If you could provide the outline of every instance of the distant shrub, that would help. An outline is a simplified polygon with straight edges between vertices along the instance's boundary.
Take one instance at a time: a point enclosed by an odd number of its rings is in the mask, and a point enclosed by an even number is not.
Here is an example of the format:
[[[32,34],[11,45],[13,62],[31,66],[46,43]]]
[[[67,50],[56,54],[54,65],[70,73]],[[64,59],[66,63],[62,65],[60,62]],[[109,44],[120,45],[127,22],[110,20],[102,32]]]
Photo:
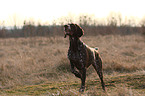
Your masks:
[[[6,31],[5,27],[1,29],[0,30],[0,38],[4,38],[6,35],[6,33],[7,29]]]
[[[145,26],[142,26],[141,31],[142,29],[142,33],[145,37]]]

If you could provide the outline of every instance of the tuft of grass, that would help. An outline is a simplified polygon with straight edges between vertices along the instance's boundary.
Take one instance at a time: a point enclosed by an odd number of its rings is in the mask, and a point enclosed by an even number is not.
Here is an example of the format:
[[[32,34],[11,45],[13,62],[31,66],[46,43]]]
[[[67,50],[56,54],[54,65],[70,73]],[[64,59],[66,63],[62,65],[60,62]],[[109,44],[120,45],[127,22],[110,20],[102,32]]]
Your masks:
[[[106,62],[109,64],[104,64],[103,69],[105,73],[111,73],[115,71],[118,72],[123,73],[130,72],[134,72],[141,69],[145,69],[145,65],[140,64],[136,65],[138,64],[126,64],[128,63],[124,64],[117,61],[112,61],[110,62]]]
[[[60,73],[60,72],[63,73],[70,72],[70,66],[68,58],[65,57],[65,59],[63,56],[59,62],[58,66],[56,66],[56,71]]]

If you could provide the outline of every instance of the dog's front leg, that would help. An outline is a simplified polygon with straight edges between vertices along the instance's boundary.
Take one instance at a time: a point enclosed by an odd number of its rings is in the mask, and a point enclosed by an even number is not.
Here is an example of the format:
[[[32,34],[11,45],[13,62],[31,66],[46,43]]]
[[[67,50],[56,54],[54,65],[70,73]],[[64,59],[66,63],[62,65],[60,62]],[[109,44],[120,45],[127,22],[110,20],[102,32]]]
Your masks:
[[[77,77],[81,79],[81,74],[77,71],[76,71],[73,63],[71,61],[71,72]]]
[[[81,74],[82,74],[81,81],[81,87],[79,91],[82,92],[84,92],[85,86],[86,74],[86,68],[82,68],[82,70],[80,70]]]

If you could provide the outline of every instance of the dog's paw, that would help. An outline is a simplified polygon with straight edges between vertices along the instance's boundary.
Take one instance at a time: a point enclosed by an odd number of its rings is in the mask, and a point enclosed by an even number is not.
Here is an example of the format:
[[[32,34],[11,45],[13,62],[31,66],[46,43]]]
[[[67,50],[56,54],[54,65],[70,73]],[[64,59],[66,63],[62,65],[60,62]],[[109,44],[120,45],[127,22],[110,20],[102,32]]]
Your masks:
[[[85,88],[86,87],[81,87],[79,90],[79,92],[84,92]]]

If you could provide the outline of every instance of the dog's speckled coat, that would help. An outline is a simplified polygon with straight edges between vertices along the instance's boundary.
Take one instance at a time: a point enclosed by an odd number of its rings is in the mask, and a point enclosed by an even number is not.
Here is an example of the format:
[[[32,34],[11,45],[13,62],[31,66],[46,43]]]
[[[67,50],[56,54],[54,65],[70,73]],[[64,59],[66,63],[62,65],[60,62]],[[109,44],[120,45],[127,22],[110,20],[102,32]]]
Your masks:
[[[82,42],[80,38],[83,34],[84,32],[82,28],[76,24],[67,24],[69,25],[64,25],[65,36],[65,38],[68,34],[70,42],[70,46],[68,52],[68,57],[70,61],[71,66],[71,70],[73,74],[77,77],[81,79],[82,82],[81,87],[79,91],[82,92],[84,91],[85,87],[86,71],[87,68],[92,64],[100,78],[103,90],[105,90],[105,85],[103,80],[102,65],[102,61],[100,56],[98,52],[98,48],[92,48],[88,46],[84,43]]]

